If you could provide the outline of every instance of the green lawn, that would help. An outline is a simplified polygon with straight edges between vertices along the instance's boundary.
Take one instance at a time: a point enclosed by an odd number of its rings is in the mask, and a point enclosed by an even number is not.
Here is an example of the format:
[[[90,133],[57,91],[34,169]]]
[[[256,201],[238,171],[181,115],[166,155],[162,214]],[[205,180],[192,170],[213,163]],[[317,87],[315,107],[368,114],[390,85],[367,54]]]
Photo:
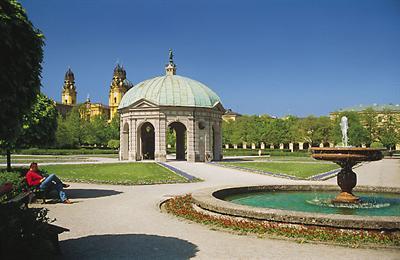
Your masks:
[[[265,171],[275,173],[281,173],[293,176],[300,178],[307,178],[311,176],[333,170],[339,168],[336,164],[318,163],[306,163],[284,162],[237,162],[239,163],[233,162],[220,163],[229,166],[234,166]]]
[[[40,168],[48,173],[54,173],[63,180],[69,181],[101,183],[134,185],[139,184],[175,183],[180,182],[187,182],[187,179],[186,179],[163,167],[155,163],[115,163],[111,164],[92,164],[70,165],[55,165],[41,166]]]

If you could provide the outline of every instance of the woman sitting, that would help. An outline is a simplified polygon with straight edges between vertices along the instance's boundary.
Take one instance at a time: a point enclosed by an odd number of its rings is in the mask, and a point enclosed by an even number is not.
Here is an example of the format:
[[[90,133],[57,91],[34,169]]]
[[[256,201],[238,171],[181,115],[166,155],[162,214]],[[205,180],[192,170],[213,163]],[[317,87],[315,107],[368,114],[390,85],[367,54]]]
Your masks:
[[[30,163],[30,168],[26,175],[26,178],[28,185],[32,187],[35,186],[39,187],[41,191],[50,190],[53,188],[58,192],[61,202],[65,203],[66,204],[71,204],[72,202],[67,198],[66,194],[63,189],[69,187],[69,185],[62,183],[60,179],[54,174],[52,174],[47,177],[43,177],[40,173],[38,168],[38,164],[35,162]]]

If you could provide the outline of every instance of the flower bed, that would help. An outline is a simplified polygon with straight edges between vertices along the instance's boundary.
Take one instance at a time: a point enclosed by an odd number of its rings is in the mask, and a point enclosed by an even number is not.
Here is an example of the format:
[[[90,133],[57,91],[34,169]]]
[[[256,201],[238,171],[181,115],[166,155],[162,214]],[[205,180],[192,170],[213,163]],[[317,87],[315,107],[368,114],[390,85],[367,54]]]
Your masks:
[[[341,229],[290,224],[283,224],[275,222],[239,218],[214,214],[208,214],[198,210],[193,207],[193,203],[191,195],[185,195],[172,198],[163,204],[164,209],[169,213],[199,223],[208,225],[220,229],[233,231],[242,234],[255,234],[262,237],[268,236],[293,239],[299,242],[324,242],[354,247],[364,246],[373,247],[379,247],[383,246],[400,248],[400,236],[399,232],[385,232],[362,230]]]

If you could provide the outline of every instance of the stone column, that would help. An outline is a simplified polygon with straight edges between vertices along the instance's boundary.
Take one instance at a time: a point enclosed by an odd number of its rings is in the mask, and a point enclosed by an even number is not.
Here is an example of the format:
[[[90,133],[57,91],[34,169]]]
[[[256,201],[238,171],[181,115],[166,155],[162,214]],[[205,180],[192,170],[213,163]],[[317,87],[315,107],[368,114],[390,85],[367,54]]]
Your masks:
[[[303,142],[299,142],[299,150],[303,150],[303,145],[304,143]]]
[[[194,117],[189,117],[187,127],[188,127],[187,132],[187,161],[191,162],[195,162],[196,160],[195,148],[196,144],[196,140],[195,135],[196,135],[195,122]]]
[[[233,148],[236,149],[238,149],[238,145],[237,144],[233,144]]]
[[[122,117],[120,119],[120,130],[119,132],[120,136],[120,140],[119,155],[119,159],[120,161],[123,160],[123,156],[121,155],[123,155],[124,143],[123,131],[124,123]]]
[[[322,148],[324,147],[322,142],[321,144],[320,142],[319,147]]]
[[[229,149],[229,144],[225,144],[225,149]]]
[[[166,130],[167,132],[166,125],[166,120],[165,116],[160,116],[159,120],[155,120],[155,128],[156,126],[155,133],[155,143],[156,141],[155,148],[155,159],[156,161],[165,162],[166,160]]]
[[[263,142],[261,142],[260,149],[264,150],[265,148],[265,143]]]
[[[255,143],[252,143],[251,145],[251,149],[254,149],[252,150],[256,149],[256,147]]]
[[[221,126],[221,122],[216,122],[215,124],[214,135],[215,133],[214,144],[214,150],[216,151],[213,151],[213,159],[218,161],[221,160],[222,156],[222,135]]]
[[[270,146],[270,149],[274,149],[274,145],[272,143]]]
[[[242,145],[243,149],[247,149],[247,143],[245,142],[244,141]]]
[[[289,148],[291,151],[292,153],[294,151],[294,147],[293,143],[289,143]]]
[[[284,144],[282,143],[279,144],[279,149],[282,149],[280,150],[284,149]]]
[[[334,147],[334,143],[331,143],[330,141],[329,146],[331,148],[333,148]]]
[[[137,134],[137,130],[136,119],[130,119],[128,123],[129,123],[129,136],[128,138],[129,142],[128,146],[129,160],[137,161],[136,155],[137,153],[136,149],[137,147],[136,142],[137,142],[136,138]]]

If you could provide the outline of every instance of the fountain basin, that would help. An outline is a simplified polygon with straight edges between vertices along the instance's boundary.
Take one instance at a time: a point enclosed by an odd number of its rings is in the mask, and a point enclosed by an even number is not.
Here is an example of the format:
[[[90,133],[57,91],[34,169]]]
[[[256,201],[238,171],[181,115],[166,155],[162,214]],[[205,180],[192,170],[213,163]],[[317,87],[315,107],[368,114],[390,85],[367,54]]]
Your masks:
[[[229,187],[207,189],[196,192],[192,194],[193,200],[195,204],[203,209],[225,215],[277,222],[341,228],[397,231],[400,230],[400,216],[364,216],[322,213],[318,212],[310,212],[269,208],[262,208],[237,204],[224,200],[229,197],[240,194],[252,194],[262,192],[279,192],[283,191],[287,192],[310,191],[316,192],[325,191],[337,192],[339,187],[332,185],[269,185],[265,186]],[[400,188],[372,187],[368,186],[360,186],[355,189],[358,192],[374,193],[376,192],[398,194],[400,197]]]

